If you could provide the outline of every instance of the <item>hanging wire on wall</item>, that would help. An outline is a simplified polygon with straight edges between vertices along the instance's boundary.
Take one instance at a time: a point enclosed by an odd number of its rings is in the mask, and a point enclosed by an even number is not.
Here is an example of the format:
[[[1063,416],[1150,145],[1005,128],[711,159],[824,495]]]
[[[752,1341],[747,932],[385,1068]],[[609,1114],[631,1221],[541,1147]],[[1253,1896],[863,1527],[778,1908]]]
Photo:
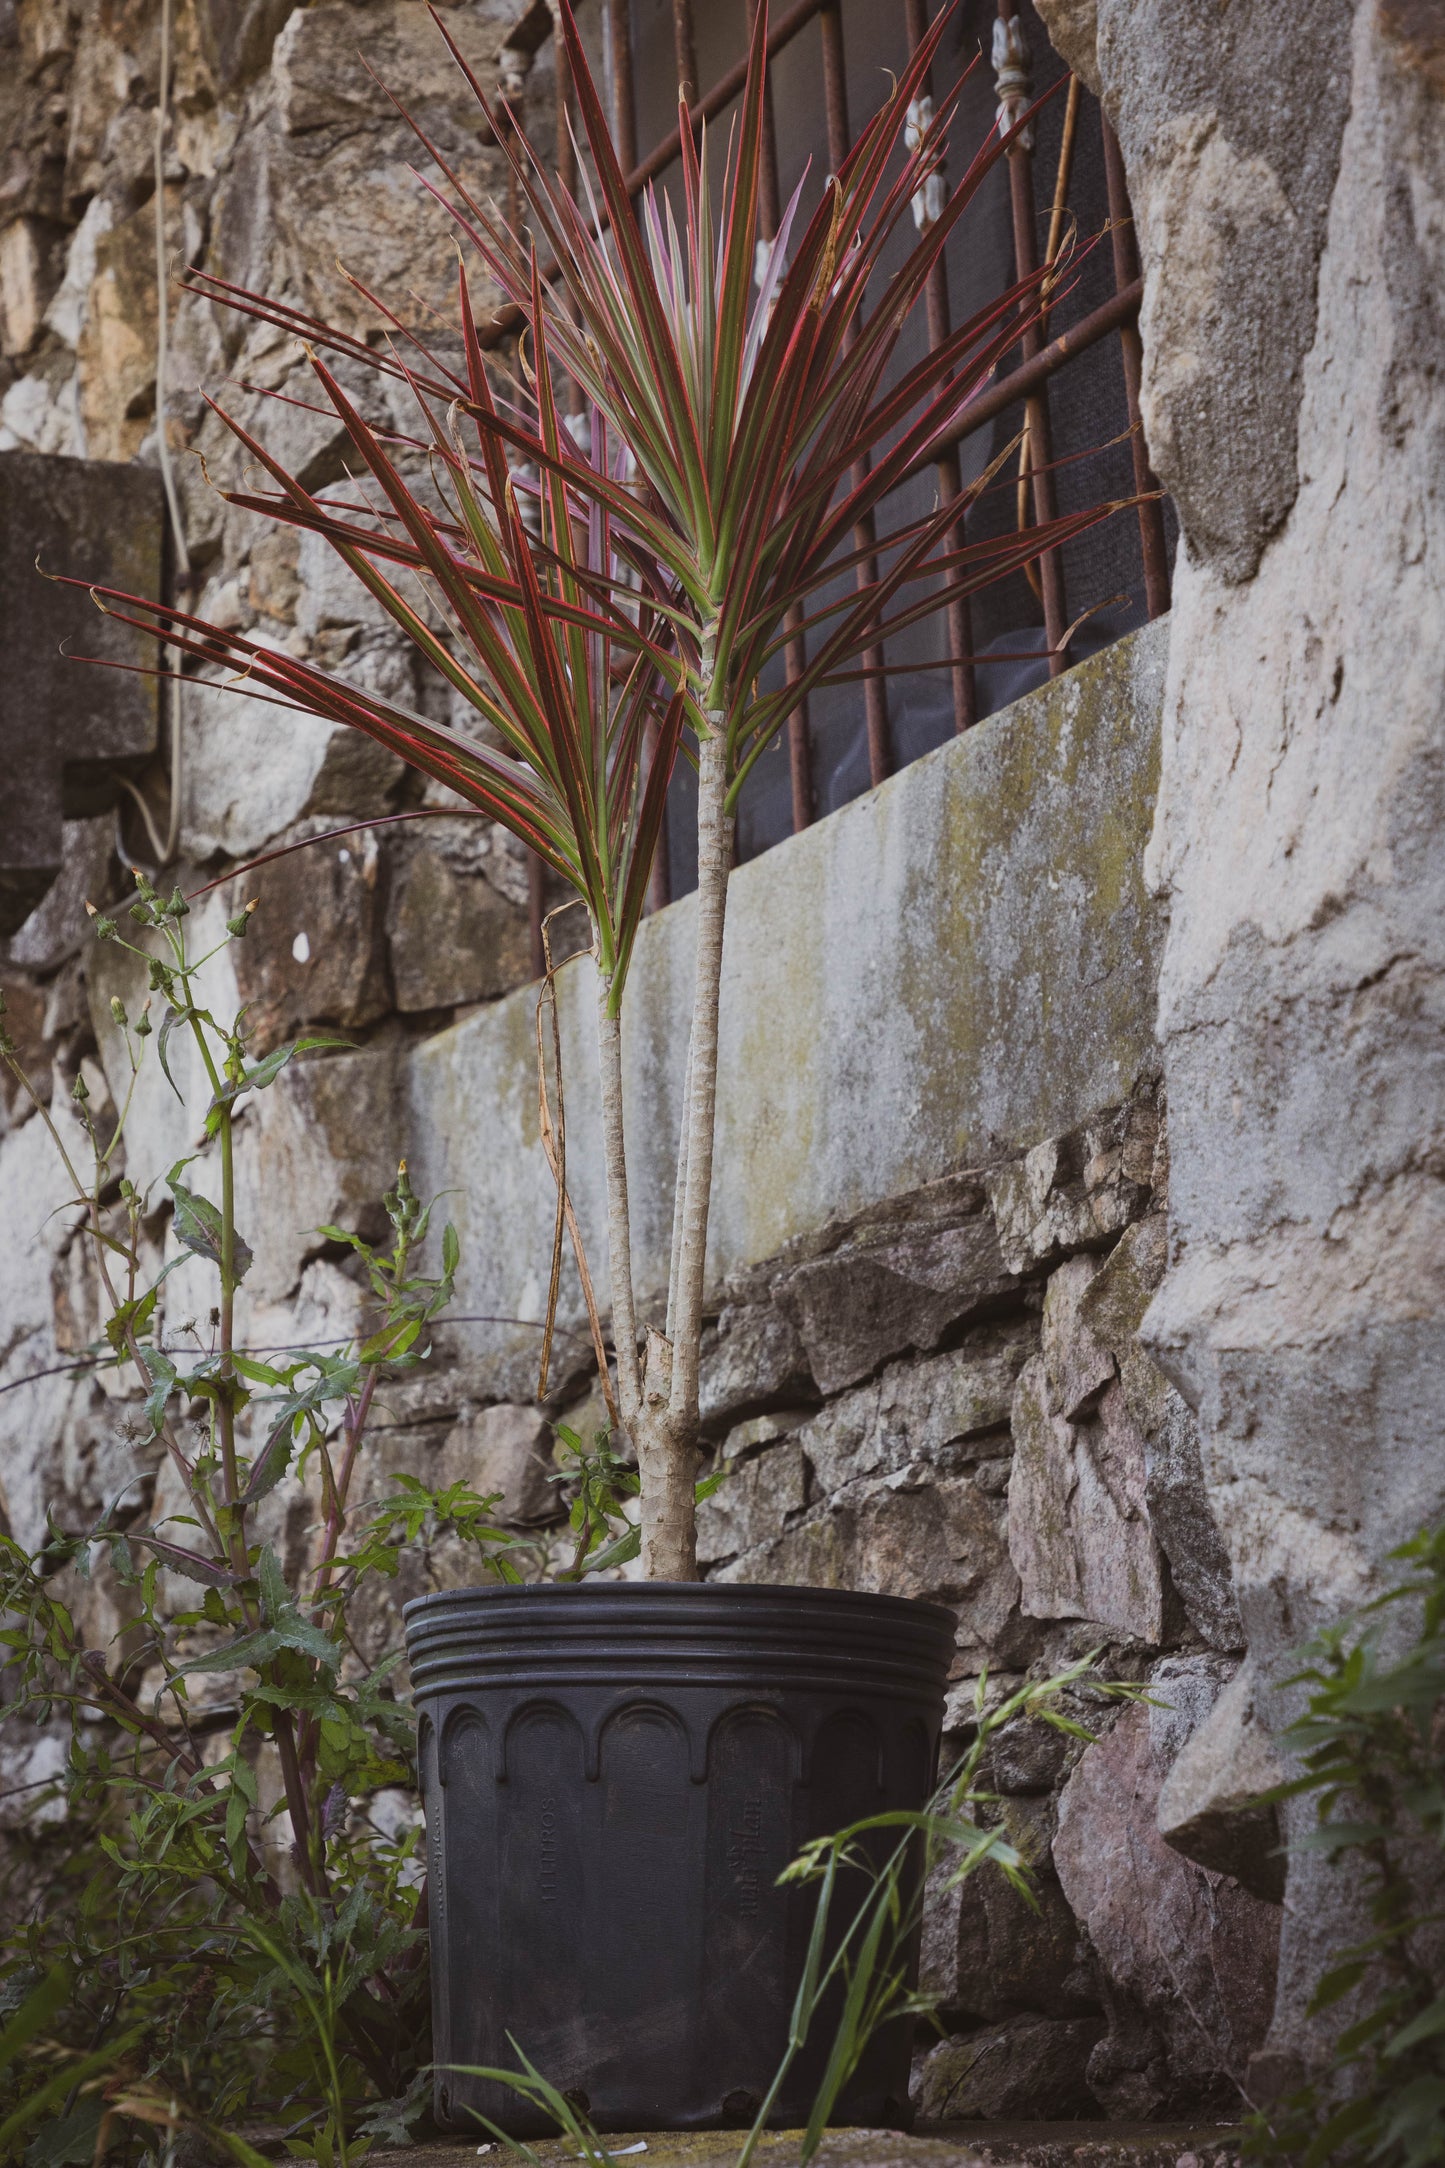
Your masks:
[[[159,77],[154,142],[154,238],[157,309],[155,399],[157,453],[174,553],[174,576],[178,604],[189,603],[192,571],[167,432],[168,316],[168,274],[165,219],[164,167],[169,124],[173,0],[161,0]],[[143,793],[126,776],[117,779],[139,810],[158,871],[174,859],[179,838],[184,772],[181,665],[180,653],[166,649],[174,674],[161,680],[169,694],[170,783],[169,810],[164,837],[159,831]],[[123,860],[130,858],[118,836],[118,847]]]

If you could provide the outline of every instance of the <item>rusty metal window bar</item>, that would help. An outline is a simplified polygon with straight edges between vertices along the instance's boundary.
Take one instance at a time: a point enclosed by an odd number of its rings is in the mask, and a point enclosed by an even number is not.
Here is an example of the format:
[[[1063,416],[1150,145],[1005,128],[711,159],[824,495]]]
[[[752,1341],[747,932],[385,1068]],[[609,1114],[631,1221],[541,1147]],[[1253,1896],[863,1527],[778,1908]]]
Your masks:
[[[1057,329],[1048,318],[1023,333],[1016,364],[971,403],[952,442],[933,465],[931,478],[942,502],[962,493],[966,447],[1004,417],[1022,414],[1022,440],[1017,469],[1017,524],[1044,523],[1056,512],[1055,401],[1081,362],[1114,341],[1127,425],[1131,487],[1144,498],[1137,511],[1137,597],[1148,620],[1163,614],[1170,604],[1170,537],[1140,424],[1140,269],[1118,141],[1094,101],[1071,77],[1050,103],[1059,113],[1053,171],[1043,170],[1034,128],[1022,131],[1005,159],[1011,248],[999,281],[1025,274],[1056,254],[1067,225],[1082,143],[1091,129],[1104,183],[1110,292]],[[683,89],[692,132],[723,115],[744,86],[745,33],[761,0],[697,8],[694,0],[585,0],[578,16],[600,47],[615,144],[633,195],[666,176],[681,148],[679,127],[661,128],[645,152],[639,149],[639,57],[655,76],[662,65],[673,101]],[[846,0],[795,0],[773,8],[768,41],[770,76],[762,215],[766,236],[776,230],[782,201],[772,85],[806,37],[818,40],[807,60],[821,87],[822,151],[829,169],[839,166],[852,144]],[[999,126],[1010,127],[1034,100],[1040,57],[1063,73],[1029,0],[977,0],[965,22],[983,48]],[[1003,702],[980,700],[980,666],[970,605],[960,600],[945,612],[947,652],[942,664],[919,663],[947,673],[952,730],[962,733]],[[861,688],[868,783],[877,785],[901,762],[882,649],[866,654]],[[1035,600],[1042,619],[1041,668],[1056,677],[1075,659],[1063,550],[1039,558]],[[806,827],[818,811],[813,736],[806,699],[789,719],[786,735],[790,829]],[[548,0],[533,0],[508,34],[500,55],[516,89],[555,27]],[[555,40],[557,170],[563,185],[575,192],[579,178],[568,124],[571,90],[563,47]],[[723,15],[735,17],[737,59],[703,86],[699,71],[699,30],[716,35]],[[937,345],[950,330],[949,266],[940,263],[926,293],[927,341]],[[915,50],[936,10],[928,0],[903,0],[906,50]],[[653,908],[687,885],[686,868],[669,869],[664,848],[652,883]],[[483,337],[495,346],[517,330],[517,311],[503,309]],[[800,632],[785,654],[786,678],[794,680],[805,666]],[[534,947],[540,955],[541,878],[533,881]],[[863,552],[888,545],[869,525],[853,539]],[[966,220],[949,251],[968,245]],[[855,577],[872,579],[866,554]]]

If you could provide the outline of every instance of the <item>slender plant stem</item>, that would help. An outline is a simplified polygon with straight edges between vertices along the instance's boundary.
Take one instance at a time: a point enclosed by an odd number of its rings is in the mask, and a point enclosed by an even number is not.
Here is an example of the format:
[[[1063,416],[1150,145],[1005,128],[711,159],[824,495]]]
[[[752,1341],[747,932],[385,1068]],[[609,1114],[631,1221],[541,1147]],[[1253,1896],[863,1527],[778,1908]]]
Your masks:
[[[686,1197],[687,1159],[692,1083],[692,1041],[690,1033],[686,1058],[674,1192],[674,1213],[670,1249],[669,1280],[665,1332],[670,1342],[675,1338],[677,1326],[678,1281],[682,1248],[682,1229]]]
[[[223,1108],[220,1125],[222,1199],[221,1204],[220,1395],[217,1405],[228,1521],[228,1542],[234,1570],[244,1576],[248,1569],[241,1490],[235,1442],[235,1410],[232,1395],[234,1384],[235,1200],[233,1127],[229,1108]]]
[[[699,745],[698,886],[695,984],[688,1071],[689,1083],[686,1114],[684,1207],[681,1217],[670,1404],[672,1416],[696,1424],[699,1364],[714,1137],[721,971],[728,877],[731,869],[733,823],[725,808],[727,777],[722,712],[712,710],[712,729]]]
[[[623,1108],[623,1085],[620,1018],[611,1012],[611,976],[599,973],[598,1039],[600,1084],[607,1191],[609,1258],[619,1408],[624,1428],[634,1423],[641,1405],[642,1385],[638,1356]]]
[[[195,967],[188,967],[180,937],[174,933],[171,938],[177,968],[185,988],[186,1018],[220,1111],[219,1132],[222,1178],[220,1282],[220,1388],[215,1419],[221,1447],[227,1529],[226,1548],[233,1570],[244,1579],[249,1569],[235,1447],[234,1408],[231,1396],[235,1376],[233,1355],[235,1270],[234,1190],[234,1148],[232,1111],[196,1005],[191,980]],[[249,1624],[254,1622],[244,1593],[238,1599]]]
[[[322,1541],[321,1556],[316,1573],[312,1603],[313,1622],[324,1624],[324,1599],[336,1559],[338,1545],[345,1526],[348,1497],[357,1458],[369,1418],[378,1374],[378,1365],[370,1368],[354,1408],[349,1407],[345,1423],[346,1445]]]
[[[312,1852],[310,1815],[306,1788],[299,1763],[292,1710],[278,1707],[275,1711],[274,1731],[289,1816],[292,1824],[295,1856],[303,1882],[310,1893],[319,1899],[325,1894],[324,1872]]]
[[[220,1110],[219,1133],[222,1177],[220,1283],[220,1392],[217,1404],[217,1424],[221,1447],[227,1527],[227,1548],[234,1570],[243,1580],[249,1572],[245,1519],[235,1445],[234,1368],[234,1302],[236,1282],[234,1150],[233,1116],[188,983],[187,988],[187,1017]],[[308,1790],[300,1765],[293,1711],[277,1706],[273,1726],[298,1865],[305,1886],[319,1901],[325,1897],[325,1866],[313,1856]],[[242,1592],[238,1598],[244,1618],[252,1619],[251,1607]],[[273,1665],[265,1673],[273,1685],[281,1683]],[[177,960],[184,969],[184,955]]]
[[[332,1486],[332,1495],[321,1544],[321,1553],[314,1580],[311,1607],[312,1623],[325,1629],[326,1598],[345,1526],[350,1487],[370,1413],[380,1367],[370,1367],[361,1392],[354,1404],[348,1401],[345,1422],[346,1443],[340,1470]],[[298,1757],[304,1772],[313,1769],[320,1719],[310,1713],[303,1715],[298,1734]],[[405,1246],[400,1251],[404,1266]]]
[[[639,1460],[642,1566],[648,1579],[690,1581],[697,1579],[694,1477],[698,1453],[698,1387],[713,1146],[721,966],[727,886],[732,854],[732,822],[726,811],[726,745],[723,710],[711,705],[704,709],[709,727],[699,741],[699,871],[694,998],[679,1149],[666,1335],[649,1332],[641,1409],[633,1429]],[[712,641],[705,647],[702,683],[712,692]]]
[[[186,1747],[182,1746],[159,1718],[148,1716],[118,1682],[110,1677],[100,1651],[79,1651],[77,1644],[72,1644],[84,1677],[93,1682],[96,1693],[110,1703],[125,1723],[133,1725],[154,1744],[170,1755],[189,1777],[202,1776],[205,1765]]]

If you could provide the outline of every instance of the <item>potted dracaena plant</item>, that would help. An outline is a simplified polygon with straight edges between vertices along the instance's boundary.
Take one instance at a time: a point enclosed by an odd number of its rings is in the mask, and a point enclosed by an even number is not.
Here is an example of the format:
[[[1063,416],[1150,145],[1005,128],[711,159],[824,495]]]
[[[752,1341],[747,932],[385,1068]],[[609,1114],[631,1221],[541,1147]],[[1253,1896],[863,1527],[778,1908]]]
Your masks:
[[[1099,510],[998,540],[962,541],[968,491],[889,538],[881,574],[857,538],[903,475],[948,441],[963,409],[1037,315],[1045,275],[1022,281],[901,375],[889,363],[949,236],[1008,140],[991,134],[945,205],[885,280],[882,264],[944,154],[956,90],[907,149],[910,115],[949,17],[940,18],[806,221],[794,194],[770,243],[759,245],[768,10],[756,11],[742,105],[717,198],[685,121],[679,203],[629,193],[567,0],[559,19],[597,185],[581,208],[470,77],[534,229],[512,232],[416,130],[442,175],[432,187],[463,241],[455,368],[372,296],[398,337],[382,348],[201,272],[192,288],[298,335],[376,505],[313,494],[237,421],[223,417],[275,487],[228,493],[233,502],[324,538],[479,720],[476,738],[448,730],[307,662],[166,606],[102,591],[101,600],[195,659],[240,670],[248,689],[368,733],[519,836],[587,905],[595,971],[617,1427],[638,1462],[642,1582],[449,1592],[411,1607],[408,1630],[427,1798],[438,2104],[444,2122],[489,2115],[516,2131],[547,2126],[476,2067],[505,2061],[509,2037],[608,2129],[748,2121],[785,2045],[801,1946],[796,1894],[775,1885],[796,1846],[870,1808],[918,1809],[931,1781],[953,1621],[941,1608],[833,1591],[697,1587],[694,1490],[722,960],[734,806],[746,776],[802,698],[876,656],[885,635],[1007,574],[1104,514]],[[631,1246],[621,1038],[627,979],[678,751],[699,773],[695,983],[664,1327],[641,1334]],[[524,322],[525,401],[501,397],[490,382],[466,273],[466,250]],[[907,2031],[875,2040],[835,2104],[840,2117],[891,2122],[907,2112]],[[418,419],[411,438],[372,427],[334,373],[336,356],[408,386]],[[771,2112],[795,2121],[819,2083],[805,2051]],[[810,646],[801,676],[770,692],[767,669],[802,629]],[[562,384],[580,391],[590,427],[567,426]]]

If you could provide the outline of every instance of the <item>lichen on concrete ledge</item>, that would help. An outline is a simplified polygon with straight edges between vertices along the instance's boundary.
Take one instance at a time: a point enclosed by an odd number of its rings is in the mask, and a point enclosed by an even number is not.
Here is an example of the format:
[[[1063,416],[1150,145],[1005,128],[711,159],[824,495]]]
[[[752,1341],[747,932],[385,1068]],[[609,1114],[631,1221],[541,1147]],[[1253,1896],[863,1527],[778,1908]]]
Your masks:
[[[965,1167],[996,1163],[1125,1100],[1153,1062],[1154,991],[1163,926],[1140,873],[1157,783],[1157,734],[1168,626],[1162,622],[1124,640],[736,872],[731,884],[724,970],[717,1152],[709,1278],[719,1284],[814,1231]],[[538,1317],[556,1199],[537,1139],[532,992],[521,991],[422,1043],[409,1059],[407,1135],[421,1183],[454,1192],[463,1253],[460,1295],[468,1311]],[[635,1266],[644,1292],[663,1286],[691,980],[693,901],[688,897],[645,923],[624,1012]],[[606,1274],[591,965],[578,958],[559,975],[571,1188],[602,1281]],[[567,1323],[581,1317],[573,1282]]]

